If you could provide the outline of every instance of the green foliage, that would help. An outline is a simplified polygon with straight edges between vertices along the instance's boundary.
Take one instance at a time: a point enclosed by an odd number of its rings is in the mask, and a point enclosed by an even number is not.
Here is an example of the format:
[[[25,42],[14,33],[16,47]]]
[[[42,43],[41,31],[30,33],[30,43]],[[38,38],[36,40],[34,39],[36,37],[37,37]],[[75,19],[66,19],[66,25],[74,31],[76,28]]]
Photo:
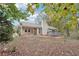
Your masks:
[[[13,19],[25,19],[27,15],[27,12],[22,12],[19,10],[18,9],[14,3],[7,3],[9,4],[5,3],[7,4],[0,4],[0,9],[3,13],[4,12],[6,19],[12,18]]]
[[[0,17],[0,42],[7,42],[11,40],[12,40],[13,28],[11,22],[7,20],[3,17]]]
[[[33,14],[34,14],[34,10],[36,9],[32,8],[33,5],[32,4],[28,4],[28,9],[27,10],[31,12]]]
[[[28,11],[30,11],[33,15],[35,11],[38,7],[39,9],[40,4],[38,3],[32,3],[28,4],[27,12]]]
[[[50,25],[57,27],[59,30],[60,32],[61,30],[61,32],[66,30],[67,29],[71,30],[69,31],[76,29],[77,25],[76,15],[75,17],[77,10],[76,12],[76,8],[75,4],[71,3],[67,4],[69,3],[54,3],[50,4],[44,4],[46,8],[45,9],[44,11],[46,12],[48,16],[50,21]]]
[[[37,3],[35,3],[36,8],[39,8],[40,5]]]
[[[18,9],[14,3],[7,3],[9,4],[5,3],[6,4],[1,3],[0,6],[0,42],[8,42],[6,41],[12,40],[13,30],[13,29],[12,25],[10,21],[11,21],[16,19],[17,20],[19,21],[21,19],[27,19],[25,18],[29,16],[29,13],[28,15],[29,12],[34,13],[34,9],[33,9],[31,4],[28,4],[28,6],[27,10],[23,12],[20,10],[18,10]],[[38,3],[37,5],[36,3],[36,7],[39,7]],[[10,20],[9,22],[7,19],[11,19]]]

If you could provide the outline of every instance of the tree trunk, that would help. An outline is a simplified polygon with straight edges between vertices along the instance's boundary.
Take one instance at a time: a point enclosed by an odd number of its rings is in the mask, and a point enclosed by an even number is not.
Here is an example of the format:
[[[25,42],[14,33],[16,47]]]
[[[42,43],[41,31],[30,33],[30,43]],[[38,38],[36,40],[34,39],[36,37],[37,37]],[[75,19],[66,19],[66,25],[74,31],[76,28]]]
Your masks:
[[[70,37],[70,32],[68,28],[66,29],[67,37]]]

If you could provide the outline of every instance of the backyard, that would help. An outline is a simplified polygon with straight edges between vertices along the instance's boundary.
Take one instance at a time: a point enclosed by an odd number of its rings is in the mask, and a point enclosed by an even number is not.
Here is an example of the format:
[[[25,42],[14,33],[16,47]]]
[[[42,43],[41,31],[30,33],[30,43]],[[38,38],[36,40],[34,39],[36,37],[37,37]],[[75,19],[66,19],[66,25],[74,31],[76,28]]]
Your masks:
[[[0,55],[4,55],[8,56],[6,55],[11,56],[74,56],[72,55],[76,56],[79,55],[79,40],[68,40],[67,38],[67,40],[62,37],[58,37],[44,36],[40,36],[28,35],[30,36],[23,34],[25,35],[20,36],[19,39],[13,40],[13,41],[9,43],[4,46],[3,50],[0,50]],[[13,49],[15,51],[10,51]]]
[[[6,4],[1,3],[0,6],[0,56],[79,56],[79,3],[26,3],[28,4],[22,3],[12,3]]]

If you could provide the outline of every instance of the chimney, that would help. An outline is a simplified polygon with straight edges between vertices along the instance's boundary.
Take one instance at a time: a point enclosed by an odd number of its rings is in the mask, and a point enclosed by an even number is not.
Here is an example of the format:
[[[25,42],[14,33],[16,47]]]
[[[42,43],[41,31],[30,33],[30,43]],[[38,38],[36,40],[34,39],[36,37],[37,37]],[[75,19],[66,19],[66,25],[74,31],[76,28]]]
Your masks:
[[[41,24],[42,28],[42,33],[43,35],[47,35],[48,26],[46,20],[42,20]]]

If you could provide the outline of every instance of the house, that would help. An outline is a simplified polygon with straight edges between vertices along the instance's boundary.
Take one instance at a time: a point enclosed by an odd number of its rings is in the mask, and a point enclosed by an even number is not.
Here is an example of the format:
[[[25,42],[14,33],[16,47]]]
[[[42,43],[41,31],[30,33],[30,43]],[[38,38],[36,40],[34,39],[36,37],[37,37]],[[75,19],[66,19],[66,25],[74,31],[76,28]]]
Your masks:
[[[25,33],[31,35],[29,34],[38,35],[49,35],[50,32],[54,33],[53,32],[57,29],[55,27],[49,26],[48,25],[46,21],[47,20],[43,20],[42,19],[41,24],[32,23],[26,22],[21,22],[20,29],[21,27],[21,34]]]

